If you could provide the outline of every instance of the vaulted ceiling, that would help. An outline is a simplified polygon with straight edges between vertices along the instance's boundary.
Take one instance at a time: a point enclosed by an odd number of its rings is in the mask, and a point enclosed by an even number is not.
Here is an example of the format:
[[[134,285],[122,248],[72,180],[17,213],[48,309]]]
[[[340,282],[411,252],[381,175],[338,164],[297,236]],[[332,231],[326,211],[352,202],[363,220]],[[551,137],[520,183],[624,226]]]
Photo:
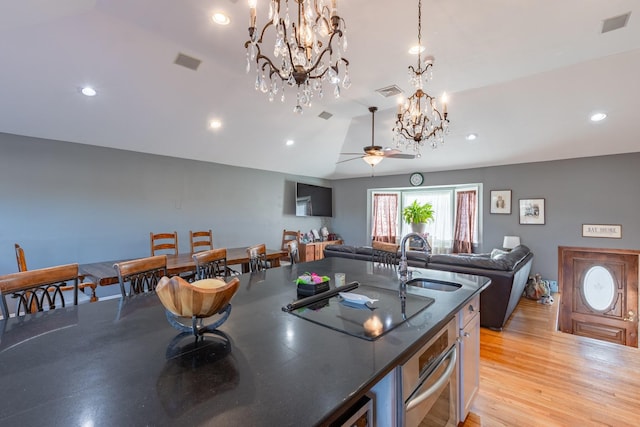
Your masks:
[[[338,12],[346,20],[352,86],[336,100],[328,93],[300,115],[293,114],[295,92],[289,89],[285,102],[271,101],[254,89],[255,70],[247,74],[244,44],[248,37],[249,9],[245,0],[23,0],[0,2],[0,132],[17,134],[325,178],[369,176],[372,168],[360,160],[336,163],[349,158],[341,152],[359,152],[372,141],[370,106],[377,106],[375,144],[391,147],[397,98],[380,96],[375,90],[395,84],[408,95],[407,67],[417,61],[407,50],[417,42],[417,1],[338,0]],[[449,93],[450,132],[444,145],[435,150],[426,148],[418,159],[386,159],[375,168],[376,175],[456,169],[638,151],[640,96],[640,0],[549,0],[527,1],[501,0],[423,0],[422,34],[427,54],[435,56],[434,77],[425,90],[434,95]],[[603,20],[632,12],[625,27],[602,34]],[[203,61],[196,71],[173,64],[179,52]],[[232,21],[227,27],[214,24],[210,16],[218,10],[227,13]],[[266,0],[258,0],[258,24],[266,21]],[[79,89],[87,84],[97,88],[97,97],[83,97]],[[597,111],[607,112],[607,120],[592,124],[588,116]],[[222,120],[221,129],[209,129],[211,119]],[[464,137],[471,132],[479,136],[472,143]],[[329,119],[319,118],[321,112],[333,114]]]

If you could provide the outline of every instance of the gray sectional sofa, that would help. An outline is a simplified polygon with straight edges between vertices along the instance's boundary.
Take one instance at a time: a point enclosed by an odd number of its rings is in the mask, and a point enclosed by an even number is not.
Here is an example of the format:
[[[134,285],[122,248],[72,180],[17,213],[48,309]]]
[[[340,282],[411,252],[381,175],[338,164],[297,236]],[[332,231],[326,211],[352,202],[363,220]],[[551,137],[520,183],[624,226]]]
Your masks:
[[[480,321],[482,326],[496,330],[501,330],[511,315],[523,293],[531,268],[533,254],[526,245],[521,245],[508,252],[496,250],[485,254],[460,254],[432,255],[417,251],[407,251],[407,258],[409,266],[485,276],[490,278],[492,282],[489,287],[481,293]],[[329,245],[324,248],[324,257],[342,257],[370,261],[372,257],[372,248],[367,246]]]

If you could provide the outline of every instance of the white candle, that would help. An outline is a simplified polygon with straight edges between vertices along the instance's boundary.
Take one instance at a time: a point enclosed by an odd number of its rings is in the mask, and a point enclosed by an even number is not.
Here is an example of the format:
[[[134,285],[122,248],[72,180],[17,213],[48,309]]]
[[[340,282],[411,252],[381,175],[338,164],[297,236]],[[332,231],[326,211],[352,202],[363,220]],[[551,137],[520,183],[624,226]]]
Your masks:
[[[446,92],[444,92],[442,96],[443,110],[443,114],[446,114],[447,112],[447,104],[448,98]]]
[[[255,27],[256,25],[256,10],[257,0],[248,0],[248,2],[250,9],[250,27]]]

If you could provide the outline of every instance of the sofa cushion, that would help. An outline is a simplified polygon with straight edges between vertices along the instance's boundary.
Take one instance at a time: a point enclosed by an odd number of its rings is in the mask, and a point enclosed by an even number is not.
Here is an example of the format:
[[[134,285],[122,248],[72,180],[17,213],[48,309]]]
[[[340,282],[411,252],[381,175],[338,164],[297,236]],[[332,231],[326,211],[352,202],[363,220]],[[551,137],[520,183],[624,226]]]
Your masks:
[[[511,266],[510,270],[515,270],[519,263],[521,263],[530,252],[530,249],[525,245],[520,244],[507,253],[504,258]]]
[[[511,251],[501,254],[497,253],[493,256],[478,256],[475,254],[447,254],[431,255],[429,262],[434,263],[450,265],[456,265],[468,267],[506,271],[513,271],[517,266],[526,256],[530,252],[529,248],[524,245],[519,245]]]
[[[420,266],[422,267],[426,267],[427,261],[428,263],[430,257],[429,253],[423,251],[415,250],[409,250],[407,251],[406,252],[407,260],[410,261],[414,261],[418,263],[423,263],[425,264]],[[411,265],[419,265],[415,263],[414,263]]]
[[[357,246],[355,249],[355,253],[365,255],[372,256],[373,252],[373,248],[370,246]]]
[[[438,254],[430,256],[429,264],[435,263],[440,264],[463,266],[473,268],[477,268],[493,270],[499,270],[506,271],[510,270],[510,264],[503,259],[492,259],[489,257],[481,257],[469,256],[461,254]]]
[[[339,252],[348,253],[352,254],[356,252],[355,246],[336,244],[330,244],[332,245],[327,245],[326,244],[325,249],[333,252]]]

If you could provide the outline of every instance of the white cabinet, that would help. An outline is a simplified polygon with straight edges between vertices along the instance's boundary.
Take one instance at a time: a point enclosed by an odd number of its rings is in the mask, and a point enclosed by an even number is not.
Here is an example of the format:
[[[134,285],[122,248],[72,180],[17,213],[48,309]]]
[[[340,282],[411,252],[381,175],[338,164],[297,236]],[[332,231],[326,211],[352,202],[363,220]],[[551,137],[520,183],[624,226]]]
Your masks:
[[[459,422],[463,422],[466,418],[468,414],[473,400],[479,388],[480,333],[480,297],[478,294],[458,313],[459,341],[460,356],[458,360],[459,366]]]

